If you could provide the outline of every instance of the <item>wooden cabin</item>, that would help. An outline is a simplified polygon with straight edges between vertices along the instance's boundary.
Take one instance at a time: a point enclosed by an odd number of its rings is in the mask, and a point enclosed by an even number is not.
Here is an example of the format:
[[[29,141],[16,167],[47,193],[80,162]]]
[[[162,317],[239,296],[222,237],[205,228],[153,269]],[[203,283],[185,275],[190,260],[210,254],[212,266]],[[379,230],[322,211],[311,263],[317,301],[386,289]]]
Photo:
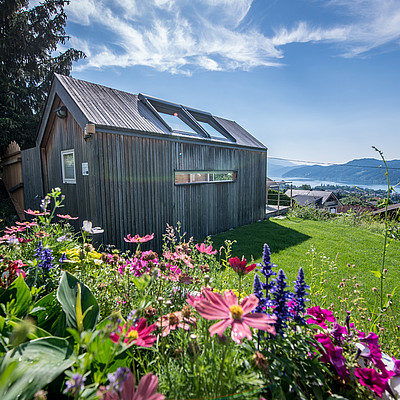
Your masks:
[[[25,208],[38,208],[41,196],[55,187],[60,187],[65,195],[65,213],[80,217],[79,221],[88,220],[104,229],[104,233],[97,238],[105,244],[113,244],[120,248],[133,248],[122,240],[127,235],[156,233],[152,248],[160,248],[167,223],[174,226],[179,220],[187,236],[197,239],[265,218],[265,206],[267,148],[234,121],[214,116],[209,113],[141,94],[136,95],[80,80],[55,74],[37,137],[36,147],[22,152],[22,164],[25,195]]]

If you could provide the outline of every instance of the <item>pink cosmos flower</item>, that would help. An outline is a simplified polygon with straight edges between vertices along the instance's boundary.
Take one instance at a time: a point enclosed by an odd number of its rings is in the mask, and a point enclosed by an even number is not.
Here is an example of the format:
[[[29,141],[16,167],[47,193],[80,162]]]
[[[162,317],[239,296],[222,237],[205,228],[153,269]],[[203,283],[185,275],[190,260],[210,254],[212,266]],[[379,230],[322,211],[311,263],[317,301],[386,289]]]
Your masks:
[[[309,324],[315,324],[319,325],[324,328],[327,328],[325,321],[331,322],[335,322],[336,320],[332,313],[333,312],[326,309],[321,309],[320,306],[315,306],[317,307],[312,307],[307,309],[307,314],[311,316],[306,322]]]
[[[377,394],[381,398],[383,394],[386,389],[386,385],[387,379],[383,378],[375,369],[363,368],[355,368],[355,374],[359,380],[360,384],[369,388]]]
[[[134,376],[130,370],[127,376],[123,383],[119,393],[113,390],[114,391],[99,392],[98,395],[102,395],[101,399],[104,400],[164,400],[165,398],[163,394],[157,393],[158,387],[158,377],[150,373],[142,377],[139,383],[137,388],[135,388],[135,380]]]
[[[242,276],[247,274],[256,268],[256,264],[252,264],[248,266],[247,265],[247,261],[244,257],[241,261],[238,257],[234,257],[229,259],[229,263],[233,270],[240,276]]]
[[[75,220],[79,218],[80,217],[73,217],[68,214],[63,215],[61,214],[57,214],[57,217],[68,220]]]
[[[199,244],[201,245],[196,244],[196,248],[200,253],[204,253],[207,254],[212,255],[217,253],[217,250],[215,250],[213,251],[212,245],[209,245],[207,248],[206,245],[203,243]]]
[[[124,237],[124,241],[130,243],[142,243],[147,242],[153,239],[154,237],[154,233],[150,234],[152,235],[146,235],[142,237],[137,234],[133,238],[129,233],[125,239]]]
[[[141,318],[137,323],[132,325],[127,328],[125,323],[122,328],[120,325],[118,328],[119,333],[114,332],[110,335],[110,339],[115,343],[119,342],[121,336],[124,337],[123,341],[125,344],[129,344],[133,343],[139,346],[146,347],[151,347],[156,340],[156,336],[149,334],[156,329],[156,324],[153,324],[147,327],[147,322],[145,318]]]
[[[259,301],[257,297],[252,294],[244,299],[239,306],[237,296],[231,290],[225,292],[224,295],[207,291],[203,292],[205,299],[201,300],[194,304],[195,308],[203,318],[211,320],[221,320],[209,328],[211,336],[218,334],[221,338],[228,327],[232,326],[231,338],[236,342],[240,343],[243,337],[252,338],[250,327],[266,331],[274,335],[276,334],[275,329],[271,324],[276,323],[276,318],[262,313],[250,313],[257,306]]]
[[[25,213],[29,215],[38,216],[42,216],[50,214],[48,211],[43,212],[37,211],[39,210],[35,210],[27,209],[29,210],[24,210]]]
[[[5,233],[9,235],[11,235],[18,232],[23,232],[27,229],[26,228],[25,226],[21,226],[17,227],[18,226],[14,226],[10,227],[5,227],[4,232]]]
[[[187,300],[186,300],[188,304],[195,308],[196,308],[196,304],[197,304],[202,300],[204,300],[204,297],[201,295],[192,296],[189,292],[187,295]]]
[[[176,311],[162,316],[156,323],[158,327],[162,328],[162,336],[164,337],[168,335],[171,331],[180,328],[189,331],[191,326],[196,327],[196,319],[191,316],[184,318],[182,311]],[[186,307],[190,308],[189,306]]]
[[[37,223],[35,222],[30,222],[26,221],[22,222],[16,221],[16,225],[28,227],[27,228],[34,226],[37,226]]]

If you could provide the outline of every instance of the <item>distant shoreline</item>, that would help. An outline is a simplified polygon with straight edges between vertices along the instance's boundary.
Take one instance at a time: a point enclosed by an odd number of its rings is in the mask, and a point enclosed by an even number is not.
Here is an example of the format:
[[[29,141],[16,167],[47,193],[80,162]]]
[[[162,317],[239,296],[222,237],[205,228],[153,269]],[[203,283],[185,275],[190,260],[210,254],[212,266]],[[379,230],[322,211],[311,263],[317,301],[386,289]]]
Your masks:
[[[387,186],[380,184],[355,184],[343,182],[328,181],[316,180],[304,178],[294,178],[272,177],[269,178],[275,181],[279,182],[283,181],[289,183],[291,183],[296,186],[300,186],[306,184],[310,185],[313,189],[317,186],[326,185],[343,186],[358,187],[364,189],[378,190],[382,190],[387,191]]]

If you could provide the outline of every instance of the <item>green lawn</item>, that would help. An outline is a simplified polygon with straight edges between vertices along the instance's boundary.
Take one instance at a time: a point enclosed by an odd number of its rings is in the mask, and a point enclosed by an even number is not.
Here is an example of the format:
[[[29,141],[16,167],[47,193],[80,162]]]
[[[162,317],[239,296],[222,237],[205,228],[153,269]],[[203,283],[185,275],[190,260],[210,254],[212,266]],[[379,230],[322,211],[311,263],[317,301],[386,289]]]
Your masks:
[[[238,242],[233,245],[233,256],[245,257],[248,261],[253,257],[256,262],[260,262],[262,257],[263,244],[268,243],[272,251],[271,261],[284,270],[290,283],[296,278],[299,267],[303,267],[308,283],[314,286],[314,291],[318,290],[320,277],[327,279],[320,294],[320,303],[326,306],[334,302],[337,306],[341,299],[350,298],[355,288],[355,283],[359,284],[367,303],[374,306],[379,296],[371,290],[375,287],[380,288],[380,280],[369,271],[381,269],[382,255],[384,239],[382,235],[371,232],[364,228],[321,221],[286,219],[272,219],[259,222],[216,235],[212,237],[215,248],[219,248],[227,238]],[[400,270],[400,241],[392,241],[387,248],[386,259],[386,265],[388,272],[385,282],[384,294],[392,292],[395,287],[399,286]],[[396,293],[393,299],[393,313],[398,314],[400,310]],[[339,289],[338,286],[343,278],[348,278],[345,289]],[[310,252],[313,247],[315,251],[314,270],[311,266],[312,258]],[[250,291],[251,277],[247,278],[247,287]],[[400,318],[396,317],[397,323],[400,323]]]

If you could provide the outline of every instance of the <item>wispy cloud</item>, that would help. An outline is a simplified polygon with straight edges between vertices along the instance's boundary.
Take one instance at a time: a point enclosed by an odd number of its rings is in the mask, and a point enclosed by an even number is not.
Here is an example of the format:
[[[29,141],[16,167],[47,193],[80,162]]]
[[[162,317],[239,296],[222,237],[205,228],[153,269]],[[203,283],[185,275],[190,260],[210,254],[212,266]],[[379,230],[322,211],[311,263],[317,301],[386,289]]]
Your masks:
[[[101,41],[92,36],[71,39],[71,44],[84,50],[89,57],[79,64],[79,69],[112,67],[147,66],[161,71],[190,74],[199,69],[213,71],[233,70],[237,69],[246,70],[256,67],[280,66],[284,57],[284,46],[293,43],[333,43],[342,49],[340,54],[346,57],[357,56],[381,45],[399,40],[400,36],[400,3],[396,0],[332,0],[315,2],[316,6],[335,8],[336,13],[341,11],[347,23],[337,23],[330,26],[317,25],[308,21],[293,21],[292,26],[276,29],[272,37],[266,36],[261,30],[244,23],[254,0],[199,0],[195,2],[191,0],[149,0],[145,2],[138,0],[74,0],[67,9],[69,21],[101,32]]]

